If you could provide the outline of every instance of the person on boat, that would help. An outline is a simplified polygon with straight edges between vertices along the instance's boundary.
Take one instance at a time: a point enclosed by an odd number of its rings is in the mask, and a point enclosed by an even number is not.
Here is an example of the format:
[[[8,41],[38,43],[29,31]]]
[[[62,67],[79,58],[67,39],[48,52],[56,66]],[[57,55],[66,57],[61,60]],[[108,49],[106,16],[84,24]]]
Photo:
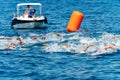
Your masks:
[[[34,18],[35,16],[36,9],[35,11],[35,9],[31,9],[29,12],[28,18],[29,17],[30,18]]]
[[[27,5],[27,9],[24,10],[24,14],[28,15],[30,10],[32,9],[30,5]]]

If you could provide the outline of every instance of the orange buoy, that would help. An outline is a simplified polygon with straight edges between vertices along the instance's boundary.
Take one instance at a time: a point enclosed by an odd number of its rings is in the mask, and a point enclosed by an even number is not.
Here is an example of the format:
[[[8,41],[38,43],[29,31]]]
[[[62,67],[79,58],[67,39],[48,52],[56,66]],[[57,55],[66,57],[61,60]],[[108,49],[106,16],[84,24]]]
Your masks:
[[[71,16],[67,26],[67,31],[70,32],[74,32],[78,31],[84,17],[84,16],[81,12],[77,11],[74,11]]]

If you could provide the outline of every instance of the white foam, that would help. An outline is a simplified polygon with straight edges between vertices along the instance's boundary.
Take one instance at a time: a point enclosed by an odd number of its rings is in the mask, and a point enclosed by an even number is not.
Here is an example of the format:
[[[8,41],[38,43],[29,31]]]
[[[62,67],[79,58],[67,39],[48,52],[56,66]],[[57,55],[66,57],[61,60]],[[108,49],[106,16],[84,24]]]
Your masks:
[[[120,50],[120,35],[116,35],[111,33],[104,33],[100,36],[94,37],[88,37],[78,33],[57,33],[51,32],[44,35],[45,37],[45,41],[44,39],[42,40],[41,38],[43,34],[37,34],[31,33],[27,36],[23,38],[21,35],[20,37],[24,44],[24,48],[26,46],[27,48],[27,46],[31,45],[34,46],[34,44],[39,43],[48,44],[47,48],[46,46],[42,47],[46,52],[63,52],[80,53],[91,53],[91,55],[97,55],[109,53],[112,53],[118,50]],[[0,36],[0,49],[6,49],[6,46],[11,43],[14,43],[16,47],[16,48],[13,49],[25,50],[24,49],[23,47],[22,49],[22,45],[18,44],[18,42],[19,42],[16,37],[13,36],[13,37]],[[110,48],[106,49],[105,48],[109,46],[112,45],[114,49]],[[38,39],[38,40],[33,39],[34,37]],[[91,45],[92,43],[92,47]],[[61,46],[62,45],[64,46]],[[26,50],[26,48],[25,49]]]
[[[64,52],[68,51],[66,52],[82,53],[92,53],[90,54],[95,55],[99,54],[98,55],[102,54],[111,53],[116,51],[120,49],[119,46],[120,48],[120,35],[116,35],[109,33],[104,33],[100,36],[97,38],[93,38],[89,37],[79,36],[78,34],[72,33],[73,34],[68,34],[64,35],[65,39],[69,42],[65,43],[69,45],[69,47],[64,47],[66,46],[62,47],[59,47],[59,45],[54,46],[54,49],[53,51],[52,49],[53,47],[49,47],[50,50],[45,49],[47,50],[45,51],[56,52],[61,52],[59,51]],[[83,51],[85,47],[86,47],[90,44],[94,44],[94,46],[90,46],[87,50],[86,52]],[[79,44],[85,44],[81,46],[77,44],[76,45],[76,40],[74,43],[73,39],[79,40],[78,41]],[[108,47],[109,45],[110,45],[112,44],[116,45],[112,47],[116,49],[114,51],[113,49]],[[57,42],[52,44],[52,45],[57,44],[55,43],[59,43]],[[106,49],[107,46],[108,48]],[[93,53],[95,54],[92,54]]]

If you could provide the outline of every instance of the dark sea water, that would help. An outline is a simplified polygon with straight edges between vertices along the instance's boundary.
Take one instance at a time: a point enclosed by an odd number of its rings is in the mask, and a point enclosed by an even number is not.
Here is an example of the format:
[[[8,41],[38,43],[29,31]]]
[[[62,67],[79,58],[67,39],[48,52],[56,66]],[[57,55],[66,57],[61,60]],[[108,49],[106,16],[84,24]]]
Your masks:
[[[120,44],[120,1],[118,0],[0,0],[1,5],[0,6],[0,62],[0,80],[120,80]],[[38,29],[19,30],[11,29],[11,21],[14,13],[16,13],[16,4],[20,3],[24,3],[25,2],[35,2],[42,3],[43,7],[43,15],[45,15],[46,16],[48,20],[48,24],[43,24],[42,28]],[[89,33],[85,34],[80,32],[69,33],[66,31],[66,27],[69,20],[71,13],[76,10],[82,12],[85,16],[82,23],[80,27],[81,30],[85,30]],[[90,48],[87,52],[81,52],[81,48],[83,48],[78,45],[76,45],[80,43],[84,43],[83,47],[84,47],[90,43],[95,44],[98,48],[102,49],[103,43],[110,44],[115,44],[115,50],[110,49],[106,51],[95,53],[95,50],[97,50],[94,46]],[[15,49],[6,49],[6,45],[10,43],[11,42],[16,42],[14,38],[16,36],[20,36],[24,42],[25,44],[21,46],[17,44]],[[42,35],[46,36],[46,40],[42,40],[36,41],[31,38],[36,35],[39,39]],[[11,38],[11,40],[5,41],[6,40],[2,39],[6,37]],[[71,47],[62,46],[64,47],[59,46],[62,44],[67,44]],[[61,35],[62,35],[62,37],[56,35],[52,32],[55,32]],[[41,45],[43,44],[48,44],[48,46],[46,47]]]

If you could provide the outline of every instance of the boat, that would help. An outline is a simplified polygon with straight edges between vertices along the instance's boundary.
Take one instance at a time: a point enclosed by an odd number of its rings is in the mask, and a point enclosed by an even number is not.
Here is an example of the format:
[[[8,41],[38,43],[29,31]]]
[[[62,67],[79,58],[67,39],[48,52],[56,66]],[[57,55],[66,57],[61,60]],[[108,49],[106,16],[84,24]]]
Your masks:
[[[17,14],[14,15],[12,20],[11,25],[13,29],[28,29],[37,28],[41,27],[43,23],[47,23],[48,22],[46,17],[42,15],[42,4],[40,3],[20,3],[18,4],[17,5]],[[36,10],[37,13],[38,11],[38,15],[35,15],[37,16],[30,18],[32,17],[28,17],[29,14],[26,14],[22,12],[24,11],[24,10],[20,10],[20,6],[21,7],[24,6],[24,7],[29,5],[30,6],[37,6],[39,10]],[[20,11],[23,13],[21,14]]]

